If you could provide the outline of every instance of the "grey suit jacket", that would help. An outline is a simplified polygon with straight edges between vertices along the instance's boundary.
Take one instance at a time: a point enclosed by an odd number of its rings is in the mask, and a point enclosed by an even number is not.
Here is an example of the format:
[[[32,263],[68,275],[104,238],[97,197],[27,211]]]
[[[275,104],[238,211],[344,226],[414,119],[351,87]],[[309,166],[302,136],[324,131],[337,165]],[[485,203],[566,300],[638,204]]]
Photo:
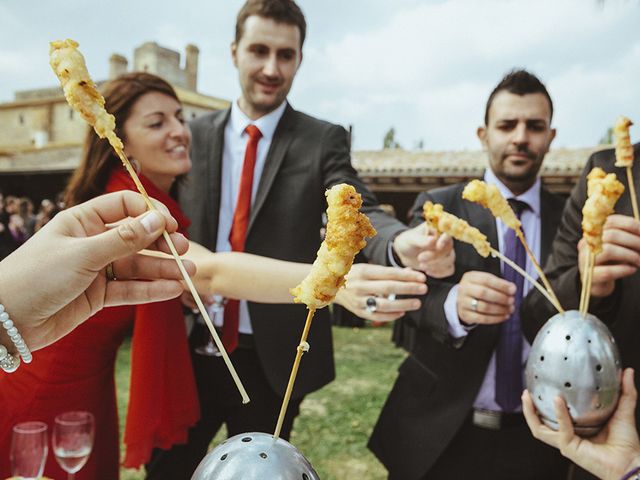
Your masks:
[[[368,254],[377,259],[386,254],[386,240],[407,227],[381,212],[374,196],[359,178],[351,165],[346,131],[342,127],[310,117],[287,106],[274,134],[251,212],[245,247],[246,252],[283,260],[312,263],[321,242],[322,213],[326,210],[325,190],[336,184],[345,182],[353,185],[363,197],[363,211],[368,214],[380,234],[366,246]],[[192,170],[179,191],[180,204],[191,221],[190,238],[215,251],[220,203],[222,157],[225,126],[231,110],[224,110],[201,117],[192,123]],[[272,388],[280,395],[284,392],[306,315],[305,305],[261,304],[250,302],[249,309],[257,352]],[[325,385],[335,377],[329,316],[326,308],[316,312],[309,337],[311,348],[302,361],[293,396],[298,398]]]
[[[464,273],[471,270],[485,271],[500,276],[499,260],[490,257],[482,258],[471,245],[456,241],[454,246],[456,254],[455,273],[449,278],[441,280],[429,279],[429,292],[424,296],[422,309],[406,316],[403,320],[416,330],[415,342],[411,353],[399,369],[399,375],[383,409],[370,439],[369,447],[393,475],[404,480],[416,480],[424,477],[459,429],[470,412],[483,380],[492,354],[499,338],[499,325],[478,326],[462,341],[455,341],[449,334],[444,308],[444,303],[452,287],[459,282]],[[478,205],[461,199],[461,194],[465,183],[421,193],[414,204],[414,222],[422,222],[422,205],[427,200],[442,204],[445,210],[465,220],[482,231],[494,247],[498,244],[495,220],[489,211]],[[564,200],[542,189],[541,194],[541,255],[543,262],[549,253],[553,237],[559,221]]]

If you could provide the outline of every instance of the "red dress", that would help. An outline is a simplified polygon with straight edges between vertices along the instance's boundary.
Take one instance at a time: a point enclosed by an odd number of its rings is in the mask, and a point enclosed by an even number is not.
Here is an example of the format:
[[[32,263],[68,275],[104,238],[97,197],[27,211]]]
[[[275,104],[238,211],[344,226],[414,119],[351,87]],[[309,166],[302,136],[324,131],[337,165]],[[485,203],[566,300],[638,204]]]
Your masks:
[[[115,480],[119,478],[119,434],[114,375],[116,353],[126,335],[133,326],[131,385],[125,440],[127,444],[126,467],[137,467],[149,460],[153,447],[166,448],[186,441],[188,428],[200,417],[196,389],[191,367],[181,306],[179,299],[145,305],[116,307],[102,310],[57,342],[33,353],[34,361],[28,365],[23,364],[16,372],[9,374],[0,371],[0,479],[11,476],[9,456],[12,426],[22,421],[39,420],[48,424],[51,439],[54,416],[66,411],[83,410],[93,412],[96,421],[94,447],[87,463],[76,475],[76,480]],[[142,181],[150,196],[163,202],[178,221],[183,233],[188,225],[176,202],[143,177]],[[118,169],[112,173],[106,192],[127,189],[135,190],[133,183],[125,173]],[[44,475],[56,479],[66,478],[66,473],[57,465],[50,444]]]

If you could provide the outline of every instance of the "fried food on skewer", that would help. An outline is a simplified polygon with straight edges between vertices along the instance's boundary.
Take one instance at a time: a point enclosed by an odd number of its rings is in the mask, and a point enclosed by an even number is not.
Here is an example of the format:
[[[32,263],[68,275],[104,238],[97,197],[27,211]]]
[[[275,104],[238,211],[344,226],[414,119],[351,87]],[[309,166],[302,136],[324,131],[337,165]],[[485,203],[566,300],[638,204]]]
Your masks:
[[[633,163],[634,157],[633,147],[630,140],[629,127],[634,124],[630,119],[624,116],[620,116],[615,125],[613,131],[615,138],[615,154],[616,158],[615,167],[631,167]]]
[[[115,117],[107,112],[104,107],[105,99],[98,91],[95,84],[89,75],[83,55],[76,48],[80,45],[73,40],[67,39],[63,41],[54,41],[50,43],[50,64],[59,79],[64,91],[65,96],[69,104],[80,113],[84,120],[93,126],[100,138],[107,138],[111,145],[117,150],[122,150],[124,146],[115,133]]]
[[[338,184],[327,191],[326,195],[328,204],[326,237],[322,243],[310,273],[300,284],[291,290],[296,303],[305,303],[309,309],[317,309],[328,305],[334,298],[338,290],[345,282],[345,275],[349,272],[355,256],[366,244],[365,237],[373,237],[376,233],[368,218],[358,210],[362,204],[362,199],[353,186],[345,184]]]
[[[520,221],[507,201],[500,192],[497,186],[487,184],[483,181],[478,180],[474,180],[465,186],[462,195],[464,199],[477,203],[490,210],[494,216],[501,219],[505,225],[517,231],[520,229],[521,225]]]
[[[605,174],[603,170],[596,166],[587,176],[587,183],[588,197],[582,210],[583,218],[582,223],[583,235],[590,249],[595,255],[602,251],[602,236],[604,223],[609,215],[613,213],[615,204],[626,188],[617,179],[614,173]]]
[[[349,271],[356,255],[366,244],[365,237],[372,237],[377,234],[366,215],[358,211],[362,204],[362,199],[353,186],[346,184],[339,184],[334,186],[325,193],[328,202],[326,235],[317,253],[317,257],[310,272],[300,284],[291,290],[295,303],[305,303],[309,310],[298,347],[274,432],[273,437],[278,438],[280,434],[302,356],[309,348],[307,340],[315,310],[328,305],[345,282],[345,277]]]
[[[615,164],[616,167],[626,167],[627,179],[631,201],[633,214],[636,220],[640,220],[640,214],[632,170],[634,158],[634,152],[629,133],[629,127],[634,124],[627,117],[621,116],[617,121],[613,129],[616,143],[615,148],[616,161]]]
[[[444,211],[441,204],[433,203],[428,201],[423,204],[424,217],[428,225],[441,233],[445,233],[458,240],[467,243],[472,244],[481,256],[488,257],[491,252],[491,248],[486,236],[480,232],[477,228],[471,226],[464,220]]]
[[[587,244],[589,253],[585,259],[585,265],[582,277],[582,285],[579,308],[580,313],[584,316],[588,310],[595,258],[603,249],[603,241],[602,237],[604,225],[608,216],[613,213],[615,204],[626,188],[617,180],[615,173],[606,174],[601,168],[597,167],[590,171],[587,177],[587,199],[582,210],[583,218],[582,222],[583,236]]]

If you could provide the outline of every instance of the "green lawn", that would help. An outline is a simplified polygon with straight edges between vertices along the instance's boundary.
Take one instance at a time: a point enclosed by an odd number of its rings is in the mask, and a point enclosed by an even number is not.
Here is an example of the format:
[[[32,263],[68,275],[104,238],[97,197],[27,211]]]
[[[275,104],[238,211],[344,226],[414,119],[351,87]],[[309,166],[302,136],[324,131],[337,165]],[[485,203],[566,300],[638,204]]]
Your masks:
[[[366,442],[374,423],[395,378],[398,365],[404,357],[403,351],[394,347],[389,340],[391,331],[387,328],[368,328],[362,329],[334,328],[335,353],[337,370],[337,377],[335,381],[320,391],[308,396],[302,404],[301,413],[296,421],[291,441],[311,462],[323,480],[340,480],[350,478],[381,480],[386,478],[386,471],[366,448]],[[119,353],[116,372],[120,418],[122,433],[128,397],[130,343],[127,341]],[[133,470],[122,470],[121,479],[126,480],[138,480],[144,478],[143,473]],[[222,431],[214,442],[220,441],[223,437]]]

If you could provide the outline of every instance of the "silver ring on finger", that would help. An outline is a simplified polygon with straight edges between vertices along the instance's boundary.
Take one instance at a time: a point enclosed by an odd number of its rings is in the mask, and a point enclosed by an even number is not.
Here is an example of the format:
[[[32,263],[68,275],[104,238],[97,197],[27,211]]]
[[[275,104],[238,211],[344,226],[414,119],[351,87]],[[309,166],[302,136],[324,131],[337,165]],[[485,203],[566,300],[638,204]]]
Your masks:
[[[366,298],[366,304],[365,309],[370,313],[375,313],[377,310],[377,301],[375,297],[371,296]]]
[[[472,298],[470,303],[471,309],[472,310],[475,312],[479,311],[478,310],[479,300],[475,298]]]

